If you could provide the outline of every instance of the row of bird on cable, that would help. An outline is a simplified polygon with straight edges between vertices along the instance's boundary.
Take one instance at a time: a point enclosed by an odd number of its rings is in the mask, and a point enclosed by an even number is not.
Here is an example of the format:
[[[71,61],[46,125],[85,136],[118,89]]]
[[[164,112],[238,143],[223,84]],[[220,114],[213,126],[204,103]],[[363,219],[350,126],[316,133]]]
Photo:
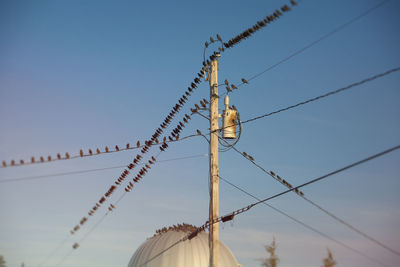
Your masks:
[[[117,188],[128,176],[133,168],[134,168],[139,164],[143,157],[150,149],[150,147],[159,143],[158,138],[162,135],[164,131],[170,124],[188,100],[188,98],[198,86],[201,82],[201,80],[204,76],[204,70],[201,69],[191,83],[183,95],[178,99],[178,103],[174,105],[169,114],[165,118],[148,141],[146,141],[140,152],[125,169],[108,190],[92,208],[88,213],[89,216],[93,216],[96,212],[106,200],[106,198],[109,198]],[[180,132],[184,127],[184,123],[188,123],[191,118],[188,114],[185,114],[183,119],[171,133],[168,141],[165,136],[163,142],[159,149],[163,152],[168,146],[167,142],[177,140]],[[138,182],[148,171],[151,167],[149,166],[155,163],[155,157],[153,156],[143,168],[139,170],[137,174],[129,184],[125,187],[125,191],[128,192],[133,188],[133,182]],[[71,232],[72,234],[80,229],[79,225],[83,225],[87,220],[81,220],[79,224],[75,226]],[[111,204],[108,209],[111,211],[116,207]],[[136,146],[140,146],[139,140]]]
[[[257,31],[263,28],[283,15],[282,14],[291,10],[290,6],[285,4],[280,9],[276,9],[273,13],[267,16],[262,20],[259,21],[254,25],[231,39],[227,42],[222,42],[222,38],[217,34],[216,36],[218,41],[219,41],[223,44],[222,47],[218,47],[219,53],[224,52],[226,49],[231,48],[240,42],[248,38]],[[216,59],[218,52],[214,51],[212,55],[207,60],[203,61],[203,66],[210,65],[210,61]],[[291,6],[295,6],[298,4],[293,0],[290,1]],[[210,36],[210,44],[216,41]],[[208,41],[205,41],[205,47],[207,48],[209,45]]]
[[[178,113],[180,108],[184,105],[193,92],[201,82],[201,80],[204,76],[204,71],[205,70],[201,69],[193,80],[190,85],[185,92],[179,99],[177,104],[173,107],[171,111],[164,121],[152,136],[151,143],[158,142],[158,138],[153,136],[162,134],[162,129],[165,129],[169,124],[174,116],[174,115]],[[104,153],[117,152],[123,150],[135,149],[136,148],[143,147],[144,150],[148,150],[149,146],[148,144],[141,146],[139,141],[136,147],[132,147],[128,142],[125,148],[121,148],[117,145],[115,146],[115,150],[111,150],[106,146],[103,153],[98,147],[95,153],[89,148],[88,153],[86,153],[81,149],[79,153],[80,157],[92,156]],[[64,159],[63,160],[71,158],[69,153],[67,152],[64,157],[59,153],[57,154],[57,158],[53,158],[50,156],[46,157],[48,162]],[[36,161],[35,157],[32,157],[30,164],[37,163],[41,163],[46,162],[45,157],[40,157],[40,161]],[[21,159],[18,164],[15,160],[11,160],[10,166],[14,166],[21,165],[25,164],[25,161]],[[2,163],[2,167],[8,167],[7,162],[3,160]]]
[[[285,186],[290,189],[294,188],[293,187],[291,184],[271,170],[272,171],[267,171],[262,168],[261,168],[262,170],[279,182]],[[252,156],[245,152],[240,153],[247,159],[253,162],[255,164],[254,159]],[[302,197],[304,196],[304,193],[296,188],[295,190],[292,190],[296,193]],[[256,165],[258,166],[257,163]]]
[[[222,42],[222,38],[217,34],[217,38],[223,45],[223,47],[218,47],[219,52],[224,52],[225,48],[230,48],[238,43],[247,38],[260,29],[264,27],[269,23],[273,21],[282,16],[282,12],[286,12],[290,11],[290,7],[287,5],[283,5],[280,10],[276,10],[270,15],[265,17],[262,21],[258,21],[253,27],[249,28],[227,42],[226,43]],[[41,163],[54,161],[57,160],[63,160],[71,158],[69,153],[65,153],[65,157],[58,153],[57,158],[53,158],[50,156],[47,157],[47,161],[42,155],[37,162],[35,157],[31,157],[31,162],[26,162],[22,159],[18,162],[12,159],[9,166],[6,161],[2,160],[2,167],[13,166],[17,166],[27,164]],[[204,75],[203,68],[200,71],[194,79],[194,81],[185,93],[179,100],[179,104],[182,105],[187,99],[187,98],[198,83],[200,83]],[[106,147],[105,152],[101,152],[97,147],[95,154],[90,148],[87,155],[80,149],[80,156],[92,156],[96,154],[115,152],[122,150],[134,149],[136,147],[131,147],[128,142],[125,148],[121,149],[117,146],[115,146],[115,150],[111,151]],[[228,93],[231,89],[238,89],[233,83],[230,88],[226,83]],[[216,56],[216,51],[210,56],[210,60],[214,60]],[[207,60],[202,62],[204,66],[209,65],[211,61]],[[293,7],[298,4],[293,0],[289,1]],[[215,41],[211,36],[209,42],[214,43]],[[208,47],[209,43],[207,41],[204,46]],[[242,79],[243,84],[248,82]]]
[[[154,236],[164,233],[165,233],[169,231],[177,231],[190,232],[194,231],[198,229],[197,227],[190,224],[182,223],[184,224],[179,224],[167,227],[164,227],[155,231],[156,233],[155,232]]]
[[[57,156],[54,158],[53,159],[50,155],[46,157],[40,156],[38,160],[36,160],[36,158],[32,156],[30,161],[26,162],[22,159],[17,162],[15,160],[11,160],[10,163],[10,165],[7,165],[7,163],[4,159],[2,162],[2,167],[14,166],[18,166],[27,164],[31,164],[48,162],[55,161],[55,160],[70,159],[70,155],[67,151],[63,157],[60,153],[57,153]]]

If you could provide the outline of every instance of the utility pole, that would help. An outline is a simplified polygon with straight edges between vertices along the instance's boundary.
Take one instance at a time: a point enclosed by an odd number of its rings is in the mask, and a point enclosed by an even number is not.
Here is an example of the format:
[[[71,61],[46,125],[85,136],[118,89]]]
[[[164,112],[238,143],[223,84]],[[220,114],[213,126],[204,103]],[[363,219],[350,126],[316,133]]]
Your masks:
[[[209,219],[210,224],[209,229],[209,241],[210,263],[210,267],[219,267],[219,224],[217,223],[213,224],[212,222],[219,217],[219,172],[218,149],[219,122],[218,103],[219,98],[218,93],[218,61],[219,55],[218,53],[211,63],[209,74],[210,92],[210,150],[210,157],[209,161],[210,175],[210,196]]]

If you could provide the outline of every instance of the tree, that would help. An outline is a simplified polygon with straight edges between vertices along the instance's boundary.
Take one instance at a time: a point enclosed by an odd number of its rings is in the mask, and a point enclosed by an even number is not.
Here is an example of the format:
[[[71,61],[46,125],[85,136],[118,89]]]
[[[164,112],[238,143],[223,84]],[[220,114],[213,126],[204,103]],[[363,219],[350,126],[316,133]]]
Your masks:
[[[5,261],[3,256],[1,254],[0,257],[0,267],[6,267],[6,261]]]
[[[276,267],[279,261],[279,259],[277,255],[276,256],[275,251],[277,247],[275,240],[275,238],[273,238],[271,245],[269,245],[265,246],[266,251],[269,253],[269,258],[262,259],[261,262],[261,266],[266,267]]]
[[[328,249],[327,248],[328,255],[323,261],[323,267],[334,267],[337,263],[333,258],[333,256],[330,250]]]

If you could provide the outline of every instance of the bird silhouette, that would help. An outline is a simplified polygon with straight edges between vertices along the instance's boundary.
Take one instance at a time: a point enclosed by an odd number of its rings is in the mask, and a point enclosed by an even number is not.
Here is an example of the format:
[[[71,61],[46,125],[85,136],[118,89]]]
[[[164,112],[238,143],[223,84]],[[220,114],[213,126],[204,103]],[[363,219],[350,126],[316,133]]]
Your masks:
[[[246,79],[242,78],[241,81],[246,84],[248,84],[248,81]]]
[[[210,42],[213,43],[214,41],[214,40],[211,36],[210,38]]]
[[[209,45],[207,41],[205,43],[205,47],[208,48],[208,44]]]
[[[231,84],[232,89],[239,89],[233,84]]]
[[[221,42],[222,42],[222,38],[218,35],[220,34],[216,34],[217,39]]]
[[[202,135],[201,131],[197,129],[196,131],[198,135]]]

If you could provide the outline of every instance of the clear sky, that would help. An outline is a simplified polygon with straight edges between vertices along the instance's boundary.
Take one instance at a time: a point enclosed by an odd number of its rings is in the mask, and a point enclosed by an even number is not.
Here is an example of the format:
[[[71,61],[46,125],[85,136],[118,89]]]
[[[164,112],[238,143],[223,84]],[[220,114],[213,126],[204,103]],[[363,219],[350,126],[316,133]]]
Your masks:
[[[0,8],[0,160],[17,160],[68,152],[74,156],[81,150],[111,147],[148,139],[183,93],[201,66],[204,41],[218,33],[226,41],[289,1],[280,0],[254,1],[17,1],[2,0]],[[260,165],[279,174],[296,185],[398,144],[400,140],[400,73],[397,72],[346,92],[273,116],[243,125],[242,137],[236,147],[252,155]],[[392,0],[354,23],[240,88],[229,97],[244,120],[284,107],[400,66],[400,2]],[[208,217],[208,161],[206,155],[194,158],[158,163],[143,179],[65,261],[62,266],[126,266],[135,250],[157,229],[182,222],[201,226]],[[69,235],[69,231],[84,216],[120,173],[122,168],[0,184],[0,251],[9,266],[37,266]],[[306,196],[394,249],[400,250],[400,179],[400,151],[388,155],[302,189]],[[281,18],[227,52],[220,59],[219,79],[238,84],[241,78],[255,75],[377,4],[377,0],[328,1],[304,0]],[[267,255],[263,246],[277,238],[280,267],[321,266],[327,248],[331,249],[339,266],[357,266],[370,267],[378,265],[263,206],[258,206],[220,227],[221,239],[234,253],[242,266],[261,266],[257,260]],[[340,241],[393,267],[400,265],[400,258],[341,225],[292,193],[275,199],[271,204]],[[130,151],[67,161],[0,169],[0,180],[123,165],[128,164],[137,151]],[[220,153],[220,175],[259,197],[267,197],[286,189],[234,152]],[[208,153],[207,141],[196,137],[171,145],[167,152],[160,155],[159,161]],[[220,188],[220,212],[224,214],[248,204],[254,200],[221,181]],[[43,266],[53,266],[71,251],[71,246],[88,233],[106,211],[102,208],[76,235],[69,239]],[[210,94],[207,84],[203,82],[178,117],[187,112],[192,105]],[[195,116],[182,135],[194,134],[198,128],[206,132],[208,122],[202,117]],[[113,195],[112,204],[122,193],[122,188]]]

